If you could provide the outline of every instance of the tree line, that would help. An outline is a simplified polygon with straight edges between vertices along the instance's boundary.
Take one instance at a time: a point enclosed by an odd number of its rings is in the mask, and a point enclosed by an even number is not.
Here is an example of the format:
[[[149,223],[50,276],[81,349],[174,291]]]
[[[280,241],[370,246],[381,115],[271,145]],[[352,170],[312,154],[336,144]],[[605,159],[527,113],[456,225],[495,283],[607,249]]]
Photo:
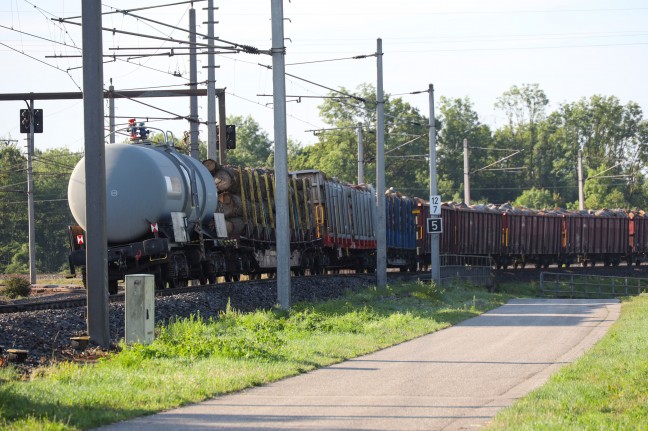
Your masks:
[[[585,208],[648,208],[648,189],[645,178],[645,168],[648,157],[648,121],[644,119],[641,107],[635,102],[622,103],[614,96],[595,95],[572,102],[561,103],[553,112],[548,112],[549,98],[537,84],[513,85],[496,100],[495,107],[507,121],[495,130],[481,121],[469,97],[455,99],[442,97],[436,109],[436,127],[438,191],[444,201],[462,201],[464,190],[463,140],[467,140],[470,150],[471,203],[511,203],[532,208],[578,208],[577,158],[579,150],[583,153]],[[357,183],[357,124],[362,126],[366,183],[375,184],[375,158],[376,90],[371,84],[362,84],[352,92],[344,88],[324,99],[319,107],[320,117],[327,126],[319,133],[316,144],[305,146],[291,139],[288,143],[289,170],[317,169],[348,183]],[[42,273],[66,271],[68,245],[67,226],[74,223],[67,204],[67,185],[71,171],[82,155],[65,149],[36,151],[33,163],[37,270]],[[427,197],[429,189],[428,135],[429,118],[401,98],[385,95],[385,173],[387,186],[410,196]],[[0,270],[5,273],[28,273],[28,235],[26,157],[18,144],[8,141],[0,144],[0,210],[4,216],[0,228]],[[230,116],[227,123],[237,125],[236,149],[227,151],[228,164],[273,168],[273,141],[252,117]],[[187,149],[186,140],[176,139],[175,144],[180,150]],[[206,146],[201,141],[200,156],[206,158]],[[162,135],[153,135],[152,140],[160,140]]]
[[[648,122],[644,119],[641,107],[635,102],[621,103],[617,97],[597,95],[561,104],[554,112],[548,112],[549,99],[537,84],[513,85],[496,100],[495,107],[508,121],[496,130],[481,122],[469,97],[450,99],[442,96],[436,110],[436,127],[438,191],[444,201],[463,201],[464,185],[463,140],[467,140],[470,150],[471,203],[500,203],[511,202],[531,208],[578,208],[577,160],[579,150],[583,151],[585,208],[648,208],[648,192],[645,182],[645,163],[648,157]],[[375,126],[375,89],[370,85],[362,85],[350,95],[367,100],[363,103],[337,98],[326,99],[320,106],[321,119],[331,128],[321,132],[316,145],[293,149],[290,159],[290,169],[320,169],[346,182],[355,182],[357,177],[357,148],[356,123],[363,124],[365,172],[366,182],[375,183],[375,136],[371,133]],[[385,121],[386,127],[385,154],[386,184],[406,194],[426,197],[429,189],[428,139],[428,118],[401,98],[387,95],[385,99]]]

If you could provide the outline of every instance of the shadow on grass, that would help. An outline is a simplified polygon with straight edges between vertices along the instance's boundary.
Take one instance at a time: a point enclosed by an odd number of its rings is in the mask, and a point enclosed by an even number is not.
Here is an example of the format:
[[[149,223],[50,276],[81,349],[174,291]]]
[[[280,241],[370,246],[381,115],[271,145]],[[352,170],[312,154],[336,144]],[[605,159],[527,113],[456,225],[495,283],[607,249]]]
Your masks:
[[[5,382],[0,383],[0,429],[49,429],[55,430],[72,429],[87,429],[100,426],[135,417],[155,413],[155,410],[137,408],[129,409],[115,409],[107,403],[100,403],[88,401],[89,404],[81,404],[67,405],[54,401],[39,400],[17,393],[15,385],[21,382]],[[39,428],[32,428],[30,424]]]

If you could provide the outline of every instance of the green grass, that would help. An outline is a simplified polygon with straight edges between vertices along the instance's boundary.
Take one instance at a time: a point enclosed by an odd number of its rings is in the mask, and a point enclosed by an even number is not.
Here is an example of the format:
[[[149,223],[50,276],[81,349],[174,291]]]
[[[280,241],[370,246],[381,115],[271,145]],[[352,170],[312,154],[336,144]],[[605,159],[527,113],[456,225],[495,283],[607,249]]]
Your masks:
[[[643,294],[624,301],[620,318],[597,344],[582,357],[553,375],[546,384],[498,414],[488,430],[624,430],[648,430],[648,294]]]
[[[39,370],[26,379],[10,368],[0,369],[0,430],[63,430],[86,429],[199,401],[219,395],[270,382],[381,349],[449,326],[503,304],[511,296],[500,294],[488,294],[483,289],[455,288],[444,291],[423,283],[394,284],[385,291],[367,290],[319,304],[297,304],[290,311],[274,310],[245,314],[229,309],[216,320],[205,320],[197,316],[187,319],[180,319],[158,329],[155,342],[148,346],[124,346],[122,351],[91,365],[65,363]]]

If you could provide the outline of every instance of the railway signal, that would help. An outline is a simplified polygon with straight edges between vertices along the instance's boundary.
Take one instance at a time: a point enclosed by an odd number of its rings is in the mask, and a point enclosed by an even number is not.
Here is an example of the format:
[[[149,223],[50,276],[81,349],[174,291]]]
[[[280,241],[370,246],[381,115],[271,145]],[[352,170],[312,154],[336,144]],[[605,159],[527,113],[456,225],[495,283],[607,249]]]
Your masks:
[[[43,133],[43,109],[33,109],[33,114],[30,114],[30,109],[20,109],[20,133],[30,133],[30,123],[33,121],[34,130],[32,131],[35,133]]]
[[[30,116],[29,109],[20,109],[20,133],[30,133],[30,124],[31,120]]]
[[[226,149],[236,149],[236,125],[226,125]],[[220,145],[219,133],[216,138],[217,145]],[[220,125],[218,125],[216,129],[220,130]]]

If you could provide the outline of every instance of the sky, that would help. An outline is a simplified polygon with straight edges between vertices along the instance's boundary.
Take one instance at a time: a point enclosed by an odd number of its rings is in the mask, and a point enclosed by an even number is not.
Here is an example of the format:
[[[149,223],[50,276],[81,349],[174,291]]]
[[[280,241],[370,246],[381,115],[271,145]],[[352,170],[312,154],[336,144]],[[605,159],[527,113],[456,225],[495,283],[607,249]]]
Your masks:
[[[648,4],[643,0],[455,0],[451,2],[436,0],[332,0],[322,1],[292,0],[284,2],[287,72],[302,79],[286,76],[286,95],[312,97],[287,98],[287,136],[307,146],[318,140],[311,130],[330,127],[319,118],[318,106],[330,88],[353,90],[363,84],[377,85],[376,57],[349,59],[354,56],[375,54],[379,37],[383,46],[384,92],[403,99],[429,116],[428,94],[409,94],[427,90],[429,83],[434,85],[436,106],[442,96],[449,98],[469,97],[481,122],[496,128],[504,123],[504,115],[493,107],[498,97],[512,86],[537,83],[551,101],[548,110],[597,94],[618,97],[623,104],[632,100],[648,111],[646,75],[648,68]],[[73,92],[82,89],[81,57],[47,58],[56,55],[81,55],[81,27],[50,20],[81,15],[81,0],[3,0],[0,4],[0,61],[2,65],[0,93],[45,92]],[[105,62],[103,72],[104,85],[107,89],[111,79],[116,90],[151,88],[186,88],[189,76],[188,55],[166,55],[173,43],[105,31],[103,35],[104,54],[158,53],[156,57]],[[216,56],[216,87],[226,89],[227,115],[252,116],[273,140],[273,118],[272,95],[272,72],[264,66],[273,63],[269,55],[229,54]],[[266,50],[271,47],[270,0],[215,0],[216,37]],[[84,151],[82,100],[35,101],[35,107],[44,109],[44,133],[35,136],[36,149],[67,148],[73,151]],[[187,121],[163,119],[190,114],[188,98],[139,99],[162,110],[123,99],[116,100],[117,123],[125,123],[127,118],[150,119],[149,126],[171,131],[180,138],[189,127]],[[120,13],[104,14],[103,27],[186,40],[189,34]],[[22,147],[26,136],[19,133],[19,109],[27,107],[23,101],[0,101],[0,138],[17,139]],[[178,27],[188,28],[188,4],[131,12]],[[103,12],[175,3],[182,0],[138,1],[104,0]],[[195,2],[199,33],[207,34],[207,1]],[[198,57],[198,82],[207,80],[207,56]],[[198,99],[200,120],[207,119],[207,99]],[[207,140],[206,127],[201,126],[200,139]],[[118,47],[140,50],[114,50]]]

